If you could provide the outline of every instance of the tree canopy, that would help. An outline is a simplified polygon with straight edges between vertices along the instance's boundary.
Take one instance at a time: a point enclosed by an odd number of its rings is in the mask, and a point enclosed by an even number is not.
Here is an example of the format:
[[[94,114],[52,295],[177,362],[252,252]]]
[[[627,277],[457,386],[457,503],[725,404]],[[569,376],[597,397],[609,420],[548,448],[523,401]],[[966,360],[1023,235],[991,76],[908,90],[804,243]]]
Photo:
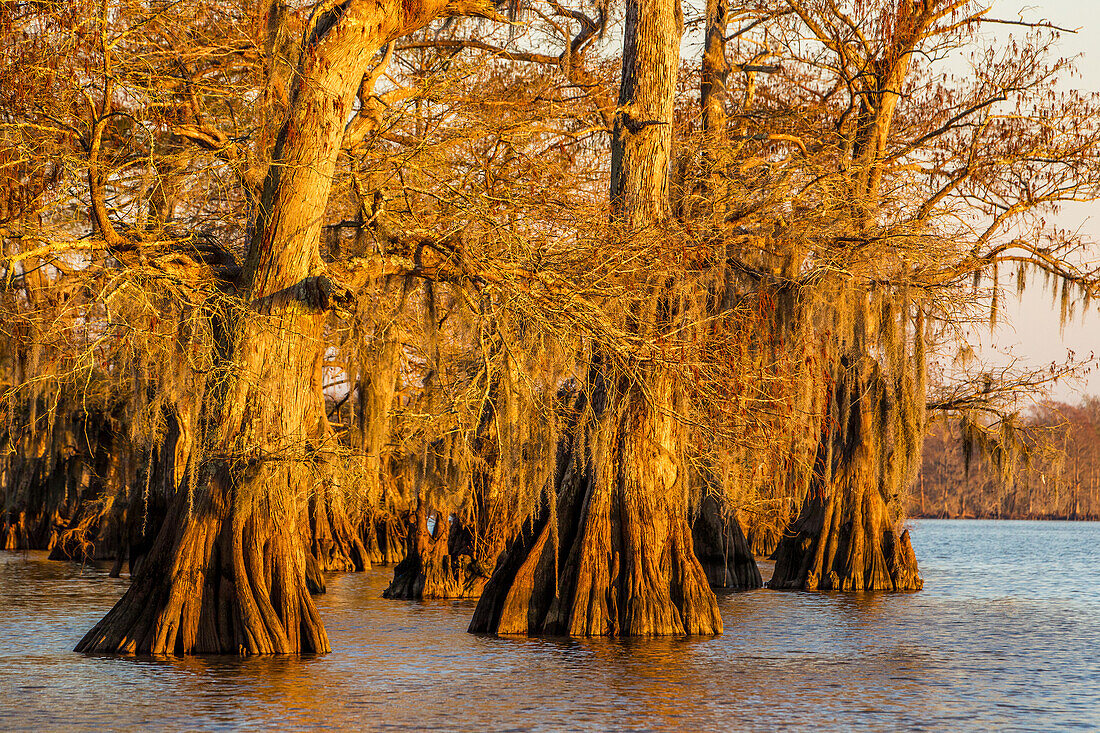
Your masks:
[[[1100,289],[1100,262],[1088,237],[1055,224],[1059,206],[1100,198],[1100,112],[1096,96],[1063,88],[1076,60],[1059,57],[1053,23],[998,18],[996,3],[967,0],[710,0],[698,11],[673,0],[502,3],[89,0],[3,3],[0,22],[5,51],[0,76],[0,438],[5,547],[49,546],[60,556],[128,559],[134,581],[126,598],[81,644],[87,650],[293,652],[328,649],[308,591],[323,590],[325,572],[400,561],[389,596],[482,596],[474,627],[528,633],[649,634],[721,632],[710,584],[759,585],[753,554],[776,554],[775,588],[914,590],[922,584],[905,527],[907,497],[919,474],[930,412],[951,413],[969,441],[1008,462],[1029,444],[1016,436],[1020,392],[1041,388],[1050,373],[953,369],[970,325],[997,322],[1004,298],[1038,277],[1053,287],[1063,319],[1091,309]],[[681,33],[703,45],[701,57],[681,56]]]

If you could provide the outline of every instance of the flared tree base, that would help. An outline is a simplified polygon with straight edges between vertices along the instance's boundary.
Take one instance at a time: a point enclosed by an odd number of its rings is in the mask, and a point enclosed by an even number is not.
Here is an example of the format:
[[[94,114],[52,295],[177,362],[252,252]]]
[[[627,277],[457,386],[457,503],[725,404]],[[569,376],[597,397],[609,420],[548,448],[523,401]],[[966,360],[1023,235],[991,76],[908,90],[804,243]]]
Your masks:
[[[396,565],[404,559],[406,552],[407,530],[408,522],[403,522],[390,513],[377,512],[364,518],[360,526],[360,536],[372,566],[383,566]]]
[[[188,513],[185,497],[177,498],[153,548],[122,599],[80,642],[75,651],[90,653],[114,653],[143,655],[200,654],[294,654],[329,651],[328,639],[305,583],[306,552],[294,523],[274,521],[257,511],[241,508],[196,508]]]
[[[342,499],[336,492],[313,495],[309,501],[310,550],[320,572],[361,572],[372,568],[371,556],[347,515]]]
[[[389,599],[458,599],[479,597],[489,577],[467,555],[453,556],[445,554],[426,563],[419,556],[409,555],[395,567],[393,579],[382,596]]]
[[[898,533],[886,520],[884,503],[875,491],[853,501],[809,499],[801,515],[781,541],[775,553],[776,566],[769,588],[781,590],[891,591],[916,591],[923,587],[908,530]]]
[[[413,599],[478,598],[488,579],[488,574],[470,555],[451,553],[451,518],[431,512],[422,501],[411,517],[407,532],[408,541],[405,556],[395,567],[393,580],[384,592],[383,597],[391,599]],[[434,518],[433,527],[429,529],[429,516]]]
[[[754,556],[736,515],[732,512],[722,510],[720,501],[711,495],[703,499],[692,526],[694,550],[711,587],[732,590],[751,590],[762,587],[762,578]]]
[[[694,553],[680,468],[671,445],[655,445],[653,436],[666,436],[675,426],[633,394],[616,401],[604,415],[588,413],[587,425],[579,435],[568,437],[559,449],[556,503],[546,498],[536,515],[509,544],[479,600],[468,631],[524,635],[617,636],[712,635],[723,631],[716,598]],[[583,401],[577,414],[585,415]]]

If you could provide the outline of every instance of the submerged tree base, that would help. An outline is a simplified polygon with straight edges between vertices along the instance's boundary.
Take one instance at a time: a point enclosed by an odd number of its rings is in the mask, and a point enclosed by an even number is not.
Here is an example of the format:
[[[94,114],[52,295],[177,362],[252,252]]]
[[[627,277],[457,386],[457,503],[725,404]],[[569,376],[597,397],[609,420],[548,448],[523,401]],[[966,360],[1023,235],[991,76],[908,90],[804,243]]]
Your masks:
[[[311,593],[320,594],[326,591],[324,572],[361,572],[372,568],[371,556],[348,517],[343,500],[338,491],[326,491],[309,496],[308,507],[307,541],[310,551],[307,561],[307,583]]]
[[[815,498],[808,500],[800,516],[781,540],[776,552],[776,567],[768,587],[780,590],[899,591],[916,591],[923,587],[908,529],[899,534],[886,520],[885,505],[877,492],[868,492],[852,500],[834,496],[826,500]]]
[[[361,520],[359,528],[360,536],[372,566],[386,566],[398,564],[405,557],[408,522],[402,522],[390,512],[377,511],[370,513]]]
[[[122,599],[76,646],[77,652],[152,655],[193,654],[292,654],[329,651],[329,642],[306,584],[306,551],[294,521],[279,521],[256,508],[228,507],[228,492],[211,490],[201,505],[189,509],[186,496],[178,496],[152,550]]]
[[[0,525],[0,549],[8,551],[41,550],[52,550],[57,542],[61,532],[68,523],[58,511],[37,514],[24,511],[5,512],[3,521]]]
[[[655,436],[668,436],[676,426],[668,413],[655,410],[630,389],[605,407],[597,386],[596,409],[589,409],[584,395],[578,397],[579,428],[559,446],[556,502],[545,496],[538,512],[506,549],[483,592],[468,631],[528,635],[611,636],[710,635],[723,631],[716,598],[694,553],[682,477],[669,446],[657,445]]]
[[[735,514],[728,511],[724,512],[718,499],[712,496],[705,496],[692,526],[694,549],[711,587],[735,590],[751,590],[762,587],[762,578],[750,545]]]
[[[407,550],[405,556],[394,569],[394,578],[382,595],[389,599],[421,599],[478,598],[488,579],[488,574],[468,555],[451,553],[451,519],[439,514],[428,511],[424,502],[420,502],[417,511],[413,513],[407,533]],[[428,520],[434,516],[434,531],[429,531]]]

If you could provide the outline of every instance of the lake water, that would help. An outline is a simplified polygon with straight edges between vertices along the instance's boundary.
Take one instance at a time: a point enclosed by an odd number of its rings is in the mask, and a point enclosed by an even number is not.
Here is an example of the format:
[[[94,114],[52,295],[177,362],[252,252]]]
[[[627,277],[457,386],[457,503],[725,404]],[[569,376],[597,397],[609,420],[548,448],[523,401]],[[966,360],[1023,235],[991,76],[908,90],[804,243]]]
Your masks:
[[[333,576],[319,602],[335,652],[317,658],[201,658],[158,660],[83,656],[70,650],[123,592],[126,580],[108,578],[105,570],[47,561],[44,553],[0,553],[0,730],[208,729],[557,730],[887,730],[1100,729],[1100,523],[922,520],[911,523],[926,590],[904,595],[797,593],[764,590],[720,596],[726,634],[720,638],[636,640],[503,639],[465,634],[473,602],[406,602],[381,599],[390,569]]]

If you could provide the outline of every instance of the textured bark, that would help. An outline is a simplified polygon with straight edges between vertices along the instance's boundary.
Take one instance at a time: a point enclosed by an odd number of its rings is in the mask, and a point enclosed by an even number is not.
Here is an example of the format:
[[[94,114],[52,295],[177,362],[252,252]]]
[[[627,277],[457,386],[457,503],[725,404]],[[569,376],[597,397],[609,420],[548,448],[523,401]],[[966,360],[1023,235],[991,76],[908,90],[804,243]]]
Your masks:
[[[311,495],[308,503],[311,553],[321,572],[333,572],[364,571],[372,567],[369,553],[348,515],[341,491],[329,489]]]
[[[380,46],[446,12],[461,10],[446,3],[351,0],[337,5],[322,3],[311,20],[298,68],[287,120],[281,131],[262,192],[255,230],[242,276],[245,304],[219,328],[218,381],[207,393],[208,441],[193,503],[186,492],[178,491],[152,552],[119,604],[78,644],[78,651],[150,654],[234,652],[244,654],[324,652],[330,647],[306,584],[307,554],[301,531],[304,500],[316,483],[313,470],[325,471],[324,405],[319,402],[325,312],[338,290],[326,276],[319,252],[320,231],[341,139],[360,82]]]
[[[394,578],[383,594],[386,599],[474,598],[480,595],[488,576],[470,555],[455,551],[452,532],[453,518],[429,510],[426,502],[422,501],[412,515],[407,534],[407,550],[404,559],[395,567]],[[434,520],[430,530],[429,520]]]
[[[881,379],[860,374],[857,366],[844,371],[837,382],[839,425],[834,429],[827,420],[819,446],[813,487],[797,518],[785,533],[775,553],[776,567],[768,587],[775,589],[859,591],[866,590],[899,591],[919,590],[923,587],[908,531],[897,531],[897,496],[889,497],[895,504],[892,513],[883,491],[893,483],[886,480],[886,474],[897,465],[920,456],[903,456],[900,450],[887,452],[880,443],[887,438],[875,430],[874,413],[891,409],[881,398]]]
[[[753,553],[735,513],[723,507],[720,500],[712,496],[705,496],[701,503],[692,525],[692,531],[695,553],[706,575],[711,587],[738,590],[756,589],[762,587],[762,579]]]
[[[682,15],[679,0],[627,0],[621,85],[612,139],[611,183],[610,192],[612,218],[629,229],[644,229],[661,223],[669,217],[669,176],[674,98],[679,62],[679,47],[682,30]]]
[[[923,588],[908,530],[898,533],[887,520],[885,504],[877,491],[851,493],[840,491],[828,498],[814,497],[807,501],[800,515],[780,542],[775,554],[776,566],[769,587],[775,589],[860,591],[914,591]]]
[[[503,553],[475,611],[469,631],[520,634],[642,636],[722,633],[715,596],[693,551],[683,467],[675,457],[675,420],[665,411],[656,410],[633,389],[607,397],[597,375],[591,408],[583,395],[578,398],[579,422],[559,447],[555,504],[549,498]]]
[[[372,512],[363,521],[360,527],[360,533],[373,565],[396,565],[405,557],[407,532],[410,521],[402,521],[390,512]]]
[[[328,641],[314,605],[304,584],[305,552],[293,522],[246,507],[229,507],[231,496],[225,475],[211,479],[202,499],[187,516],[187,503],[176,501],[150,555],[141,566],[125,596],[81,641],[76,651],[142,654],[237,653],[245,654],[327,652]]]
[[[701,65],[700,96],[703,129],[705,134],[706,153],[712,164],[717,153],[716,149],[727,141],[727,79],[731,69],[726,56],[726,31],[728,22],[729,0],[706,0],[706,17],[705,42]]]
[[[668,376],[657,366],[645,367],[629,377],[622,374],[596,348],[587,381],[587,395],[578,397],[577,423],[559,447],[555,500],[549,499],[505,551],[477,606],[469,631],[508,634],[544,634],[636,636],[721,633],[721,620],[714,595],[694,554],[688,516],[686,471],[681,456],[683,426],[673,417],[677,412],[676,392]],[[626,7],[622,79],[613,133],[610,196],[612,220],[627,233],[656,232],[669,215],[668,188],[672,114],[682,26],[679,4],[673,0],[628,0]],[[642,332],[658,329],[656,304],[646,313],[634,314],[635,327]]]

